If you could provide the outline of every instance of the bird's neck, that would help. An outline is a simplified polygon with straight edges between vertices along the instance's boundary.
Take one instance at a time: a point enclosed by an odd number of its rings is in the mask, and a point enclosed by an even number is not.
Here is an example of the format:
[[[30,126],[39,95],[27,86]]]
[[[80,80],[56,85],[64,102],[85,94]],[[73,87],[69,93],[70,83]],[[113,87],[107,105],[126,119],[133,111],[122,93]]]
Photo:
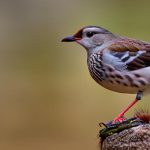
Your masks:
[[[114,41],[118,39],[117,36],[111,40],[110,38],[110,40],[106,40],[105,42],[100,45],[95,46],[97,47],[91,47],[93,48],[86,49],[88,57],[89,57],[94,54],[98,52],[100,52],[105,49],[110,45],[114,43]]]
[[[87,59],[91,58],[89,57],[92,56],[96,51],[97,53],[96,49],[89,49],[87,52]]]
[[[88,58],[92,55],[103,50],[105,48],[105,44],[104,44],[97,46],[98,47],[88,49],[87,52],[87,56]]]

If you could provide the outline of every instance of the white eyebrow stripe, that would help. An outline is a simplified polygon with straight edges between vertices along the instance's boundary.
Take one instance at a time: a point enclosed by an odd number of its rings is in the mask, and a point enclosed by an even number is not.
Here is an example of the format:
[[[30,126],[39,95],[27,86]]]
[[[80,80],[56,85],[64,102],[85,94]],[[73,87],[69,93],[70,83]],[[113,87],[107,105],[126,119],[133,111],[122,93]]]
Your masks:
[[[83,31],[83,33],[89,32],[92,31],[99,32],[103,32],[105,31],[99,28],[93,27],[89,28],[85,28]]]

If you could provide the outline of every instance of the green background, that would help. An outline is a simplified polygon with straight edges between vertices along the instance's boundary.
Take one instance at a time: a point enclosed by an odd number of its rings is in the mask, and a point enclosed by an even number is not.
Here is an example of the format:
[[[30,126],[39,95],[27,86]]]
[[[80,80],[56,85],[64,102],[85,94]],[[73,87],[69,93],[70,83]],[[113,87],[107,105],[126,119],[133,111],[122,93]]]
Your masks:
[[[107,90],[97,84],[90,76],[87,68],[86,59],[86,51],[80,46],[74,43],[62,43],[60,42],[63,37],[73,34],[82,27],[88,25],[95,25],[103,27],[117,34],[146,41],[150,41],[150,1],[142,0],[81,0],[4,0],[0,0],[0,149],[7,150],[60,150],[94,150],[98,149],[98,141],[99,123],[110,121],[126,106],[134,99],[135,95],[118,94]],[[133,116],[135,109],[141,108],[149,108],[149,104],[148,97],[144,97],[136,106],[127,113],[127,117]]]

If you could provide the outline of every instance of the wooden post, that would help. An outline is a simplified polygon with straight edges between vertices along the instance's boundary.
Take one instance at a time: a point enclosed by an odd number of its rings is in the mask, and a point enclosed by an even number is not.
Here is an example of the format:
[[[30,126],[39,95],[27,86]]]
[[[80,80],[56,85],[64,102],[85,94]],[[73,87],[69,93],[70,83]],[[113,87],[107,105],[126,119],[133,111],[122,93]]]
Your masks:
[[[144,124],[136,127],[131,127],[133,128],[126,129],[118,133],[112,134],[114,135],[109,136],[103,141],[101,146],[102,150],[150,150],[150,124]]]

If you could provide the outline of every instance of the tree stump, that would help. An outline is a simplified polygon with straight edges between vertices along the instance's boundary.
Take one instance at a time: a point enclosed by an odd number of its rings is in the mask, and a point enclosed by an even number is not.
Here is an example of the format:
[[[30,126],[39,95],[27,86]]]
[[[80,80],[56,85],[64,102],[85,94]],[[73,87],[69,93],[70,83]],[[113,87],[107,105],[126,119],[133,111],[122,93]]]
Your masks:
[[[109,136],[104,139],[101,146],[102,150],[150,150],[150,124],[144,124],[136,127],[131,127],[133,128],[126,129],[118,133],[114,133],[114,134]]]

